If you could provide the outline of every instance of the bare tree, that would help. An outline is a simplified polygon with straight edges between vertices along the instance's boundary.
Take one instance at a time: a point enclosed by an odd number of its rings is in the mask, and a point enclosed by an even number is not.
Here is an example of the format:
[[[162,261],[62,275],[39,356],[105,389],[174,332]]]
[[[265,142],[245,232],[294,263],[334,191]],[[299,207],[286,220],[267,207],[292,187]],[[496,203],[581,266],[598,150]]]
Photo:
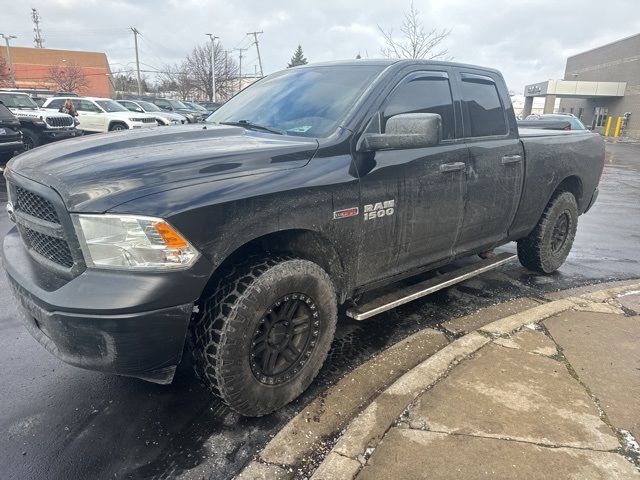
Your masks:
[[[380,50],[385,57],[396,58],[429,59],[444,59],[449,58],[447,48],[440,44],[450,35],[451,30],[426,29],[420,17],[420,13],[412,1],[409,12],[405,13],[403,22],[400,30],[402,34],[400,38],[394,37],[393,30],[386,31],[378,25],[379,30],[383,36],[386,45]]]
[[[180,64],[168,65],[165,66],[161,75],[159,89],[165,93],[172,92],[177,92],[182,100],[187,100],[191,95],[195,88],[195,82],[186,60]]]
[[[195,89],[211,101],[213,97],[211,53],[212,49],[211,42],[206,43],[195,47],[186,59],[186,67],[190,73],[193,80]],[[216,91],[218,99],[228,99],[233,93],[233,89],[234,81],[238,71],[237,64],[233,58],[225,56],[223,45],[219,42],[215,43],[215,65]]]
[[[87,77],[79,66],[73,63],[67,63],[66,65],[56,66],[51,66],[49,69],[48,81],[55,84],[61,91],[81,93],[88,85],[88,79]]]

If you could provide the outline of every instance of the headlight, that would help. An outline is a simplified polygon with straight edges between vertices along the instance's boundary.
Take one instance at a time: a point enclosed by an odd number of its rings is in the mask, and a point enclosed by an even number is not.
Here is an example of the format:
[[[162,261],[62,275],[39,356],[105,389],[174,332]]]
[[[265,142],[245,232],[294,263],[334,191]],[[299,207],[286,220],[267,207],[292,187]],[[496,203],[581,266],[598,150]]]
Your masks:
[[[132,122],[140,122],[140,119],[138,118],[133,117],[129,117],[128,120]]]
[[[99,268],[133,270],[175,270],[188,268],[198,259],[199,253],[181,234],[165,221],[158,218],[129,215],[96,214],[98,215],[78,214],[72,216],[78,235],[87,266]]]

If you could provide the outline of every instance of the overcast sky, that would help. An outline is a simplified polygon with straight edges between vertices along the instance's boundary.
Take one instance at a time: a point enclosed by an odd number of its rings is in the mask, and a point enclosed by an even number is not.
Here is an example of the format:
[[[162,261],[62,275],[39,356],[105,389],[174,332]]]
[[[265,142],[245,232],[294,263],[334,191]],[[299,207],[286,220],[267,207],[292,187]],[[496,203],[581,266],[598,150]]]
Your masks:
[[[30,7],[39,8],[46,48],[81,49],[106,52],[114,71],[134,67],[133,35],[127,27],[135,26],[143,35],[139,43],[142,69],[151,70],[182,60],[195,44],[206,41],[205,33],[211,32],[220,37],[226,49],[246,48],[243,70],[253,72],[258,56],[245,32],[261,30],[260,47],[266,74],[284,68],[299,43],[310,62],[353,58],[359,53],[364,57],[380,57],[381,38],[376,25],[397,31],[411,0],[370,0],[357,2],[346,0],[299,1],[287,0],[268,1],[262,0],[33,0],[26,2],[2,0],[0,32],[19,36],[12,44],[19,46],[34,46]],[[452,30],[445,44],[454,60],[497,68],[502,71],[511,90],[521,94],[525,84],[562,77],[567,56],[640,32],[640,0],[415,0],[426,27]]]

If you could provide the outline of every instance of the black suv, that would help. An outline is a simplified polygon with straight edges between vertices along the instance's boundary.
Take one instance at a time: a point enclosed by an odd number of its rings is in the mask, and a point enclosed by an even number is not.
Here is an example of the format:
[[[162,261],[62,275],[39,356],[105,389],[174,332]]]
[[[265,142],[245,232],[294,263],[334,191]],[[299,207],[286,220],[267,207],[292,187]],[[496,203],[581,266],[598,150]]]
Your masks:
[[[0,161],[5,161],[17,152],[22,152],[24,149],[22,134],[20,130],[20,122],[6,106],[0,101]]]
[[[66,114],[43,109],[26,93],[11,91],[0,91],[0,100],[19,120],[24,142],[24,147],[28,150],[44,144],[59,140],[76,137],[82,135],[83,131],[76,128],[74,118]]]

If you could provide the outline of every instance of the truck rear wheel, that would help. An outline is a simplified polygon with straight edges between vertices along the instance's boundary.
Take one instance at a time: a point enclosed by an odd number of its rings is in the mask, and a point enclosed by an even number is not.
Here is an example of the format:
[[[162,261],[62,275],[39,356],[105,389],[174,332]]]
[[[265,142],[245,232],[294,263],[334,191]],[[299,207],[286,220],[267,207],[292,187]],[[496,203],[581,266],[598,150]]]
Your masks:
[[[250,262],[237,268],[219,281],[217,289],[202,302],[200,315],[193,321],[191,329],[193,362],[200,379],[232,409],[245,416],[261,416],[279,409],[299,396],[310,384],[317,374],[326,358],[335,330],[337,309],[335,289],[327,273],[315,263],[305,260],[282,257]]]
[[[542,273],[550,273],[556,271],[565,261],[572,247],[576,232],[578,219],[577,203],[573,194],[569,192],[561,192],[553,197],[545,209],[543,214],[532,232],[526,237],[517,241],[517,252],[520,263],[530,270]]]

